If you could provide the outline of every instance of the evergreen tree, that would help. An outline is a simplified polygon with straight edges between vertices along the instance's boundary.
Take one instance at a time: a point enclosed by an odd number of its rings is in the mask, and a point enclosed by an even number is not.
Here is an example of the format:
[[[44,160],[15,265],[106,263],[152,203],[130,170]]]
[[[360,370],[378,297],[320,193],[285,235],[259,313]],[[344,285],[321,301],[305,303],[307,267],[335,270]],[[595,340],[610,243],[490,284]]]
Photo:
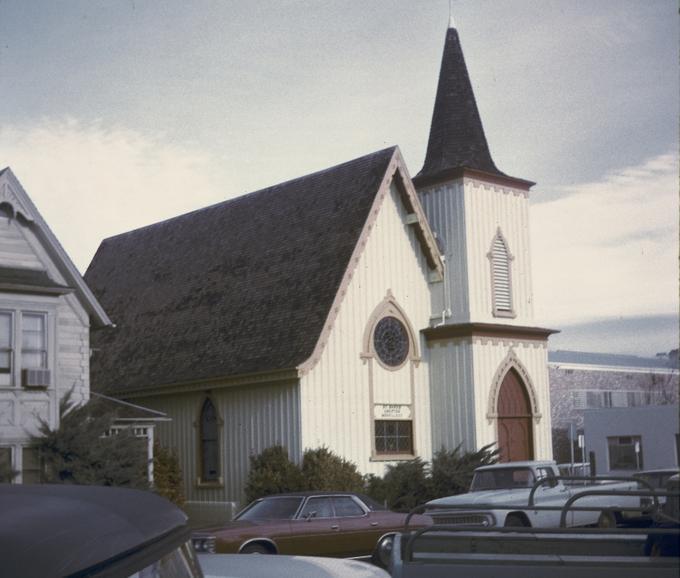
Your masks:
[[[183,487],[182,474],[176,451],[163,447],[157,439],[154,443],[154,479],[153,488],[155,492],[169,500],[182,509],[185,504],[185,499]]]
[[[70,391],[60,402],[60,423],[56,429],[51,429],[48,423],[41,421],[38,434],[32,437],[32,445],[38,449],[43,468],[42,481],[48,483],[68,483],[88,485],[121,486],[144,489],[148,488],[146,444],[145,440],[136,437],[130,429],[124,428],[117,432],[111,430],[118,413],[98,397],[82,405],[74,404]]]
[[[453,451],[448,451],[443,448],[436,452],[432,460],[431,475],[431,488],[433,497],[440,497],[468,492],[474,471],[478,467],[497,463],[499,449],[492,449],[495,444],[491,443],[475,451],[461,452],[461,445],[457,446]]]

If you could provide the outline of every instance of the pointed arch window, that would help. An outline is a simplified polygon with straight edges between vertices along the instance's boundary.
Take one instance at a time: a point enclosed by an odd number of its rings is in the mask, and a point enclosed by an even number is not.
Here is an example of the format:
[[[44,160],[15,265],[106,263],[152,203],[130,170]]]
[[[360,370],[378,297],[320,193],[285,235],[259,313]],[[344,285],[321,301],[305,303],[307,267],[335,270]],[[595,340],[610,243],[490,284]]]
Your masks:
[[[206,398],[201,409],[200,418],[200,478],[201,482],[219,482],[220,478],[219,455],[219,443],[218,436],[219,426],[216,408],[210,398]]]
[[[491,282],[493,309],[493,315],[503,317],[514,317],[512,293],[512,286],[511,263],[513,258],[510,252],[506,241],[499,229],[493,240],[490,252],[487,254],[490,260],[491,270]]]

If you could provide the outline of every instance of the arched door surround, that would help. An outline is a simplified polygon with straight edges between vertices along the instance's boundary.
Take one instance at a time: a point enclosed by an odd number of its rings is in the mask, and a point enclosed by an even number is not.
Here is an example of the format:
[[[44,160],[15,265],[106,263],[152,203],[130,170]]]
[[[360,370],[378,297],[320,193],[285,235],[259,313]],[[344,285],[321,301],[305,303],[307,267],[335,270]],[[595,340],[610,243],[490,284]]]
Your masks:
[[[496,421],[496,428],[498,447],[500,451],[499,457],[501,462],[529,460],[534,458],[533,424],[540,421],[541,416],[537,406],[535,392],[527,371],[519,361],[512,350],[498,370],[491,391],[487,416],[490,421]]]

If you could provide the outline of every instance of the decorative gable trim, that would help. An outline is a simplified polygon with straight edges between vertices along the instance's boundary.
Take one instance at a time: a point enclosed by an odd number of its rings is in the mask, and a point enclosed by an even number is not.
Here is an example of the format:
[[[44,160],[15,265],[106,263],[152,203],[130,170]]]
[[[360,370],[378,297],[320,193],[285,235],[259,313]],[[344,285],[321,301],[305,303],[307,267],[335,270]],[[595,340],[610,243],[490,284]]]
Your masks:
[[[390,194],[390,186],[392,182],[396,183],[401,199],[407,209],[407,213],[415,215],[409,225],[414,227],[429,266],[441,281],[444,275],[444,267],[438,247],[414,188],[399,149],[396,146],[392,157],[376,194],[367,219],[364,225],[326,319],[324,325],[311,356],[297,367],[298,375],[302,376],[309,372],[319,361],[328,341],[341,305],[360,259],[367,244],[369,236],[374,226],[385,198]]]
[[[533,419],[537,424],[541,419],[542,415],[539,410],[537,394],[529,373],[517,356],[514,350],[510,348],[509,352],[498,368],[493,379],[488,400],[487,412],[486,419],[490,422],[498,417],[497,410],[498,398],[501,386],[506,375],[512,368],[518,373],[522,380],[526,390],[530,405]]]
[[[31,222],[35,221],[33,214],[25,201],[23,203],[20,196],[10,182],[9,176],[12,175],[10,169],[5,169],[0,175],[0,204],[6,203],[11,207],[15,217],[21,215],[26,221]],[[27,199],[24,192],[24,199]],[[21,189],[19,184],[19,189]]]
[[[107,314],[92,293],[75,266],[19,182],[10,169],[6,168],[0,174],[0,202],[7,202],[16,214],[20,214],[27,222],[65,278],[69,286],[75,288],[75,293],[96,324],[100,326],[108,326],[113,325]]]

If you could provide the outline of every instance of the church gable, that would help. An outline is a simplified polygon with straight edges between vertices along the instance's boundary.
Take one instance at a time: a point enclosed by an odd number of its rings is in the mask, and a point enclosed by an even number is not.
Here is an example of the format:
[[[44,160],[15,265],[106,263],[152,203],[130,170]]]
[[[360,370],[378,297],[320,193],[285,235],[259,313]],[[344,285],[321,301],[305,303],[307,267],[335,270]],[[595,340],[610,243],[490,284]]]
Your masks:
[[[351,263],[361,251],[361,240],[378,206],[378,197],[385,194],[398,166],[404,175],[403,161],[394,147],[319,172],[103,241],[85,277],[116,322],[117,329],[94,334],[95,347],[99,350],[93,362],[93,385],[102,390],[125,391],[254,373],[293,369],[307,360],[315,349]],[[408,178],[401,177],[404,199],[409,201],[423,244],[434,244]],[[429,258],[436,268],[438,257],[433,253]]]
[[[375,200],[375,208],[365,226],[314,355],[301,368],[301,427],[303,448],[326,445],[356,464],[362,472],[382,474],[386,463],[420,456],[428,460],[430,454],[428,371],[424,340],[420,331],[430,324],[432,282],[440,279],[437,266],[441,264],[438,251],[426,239],[432,237],[427,222],[419,220],[420,206],[403,187],[404,174],[400,159],[395,157],[395,166]]]

